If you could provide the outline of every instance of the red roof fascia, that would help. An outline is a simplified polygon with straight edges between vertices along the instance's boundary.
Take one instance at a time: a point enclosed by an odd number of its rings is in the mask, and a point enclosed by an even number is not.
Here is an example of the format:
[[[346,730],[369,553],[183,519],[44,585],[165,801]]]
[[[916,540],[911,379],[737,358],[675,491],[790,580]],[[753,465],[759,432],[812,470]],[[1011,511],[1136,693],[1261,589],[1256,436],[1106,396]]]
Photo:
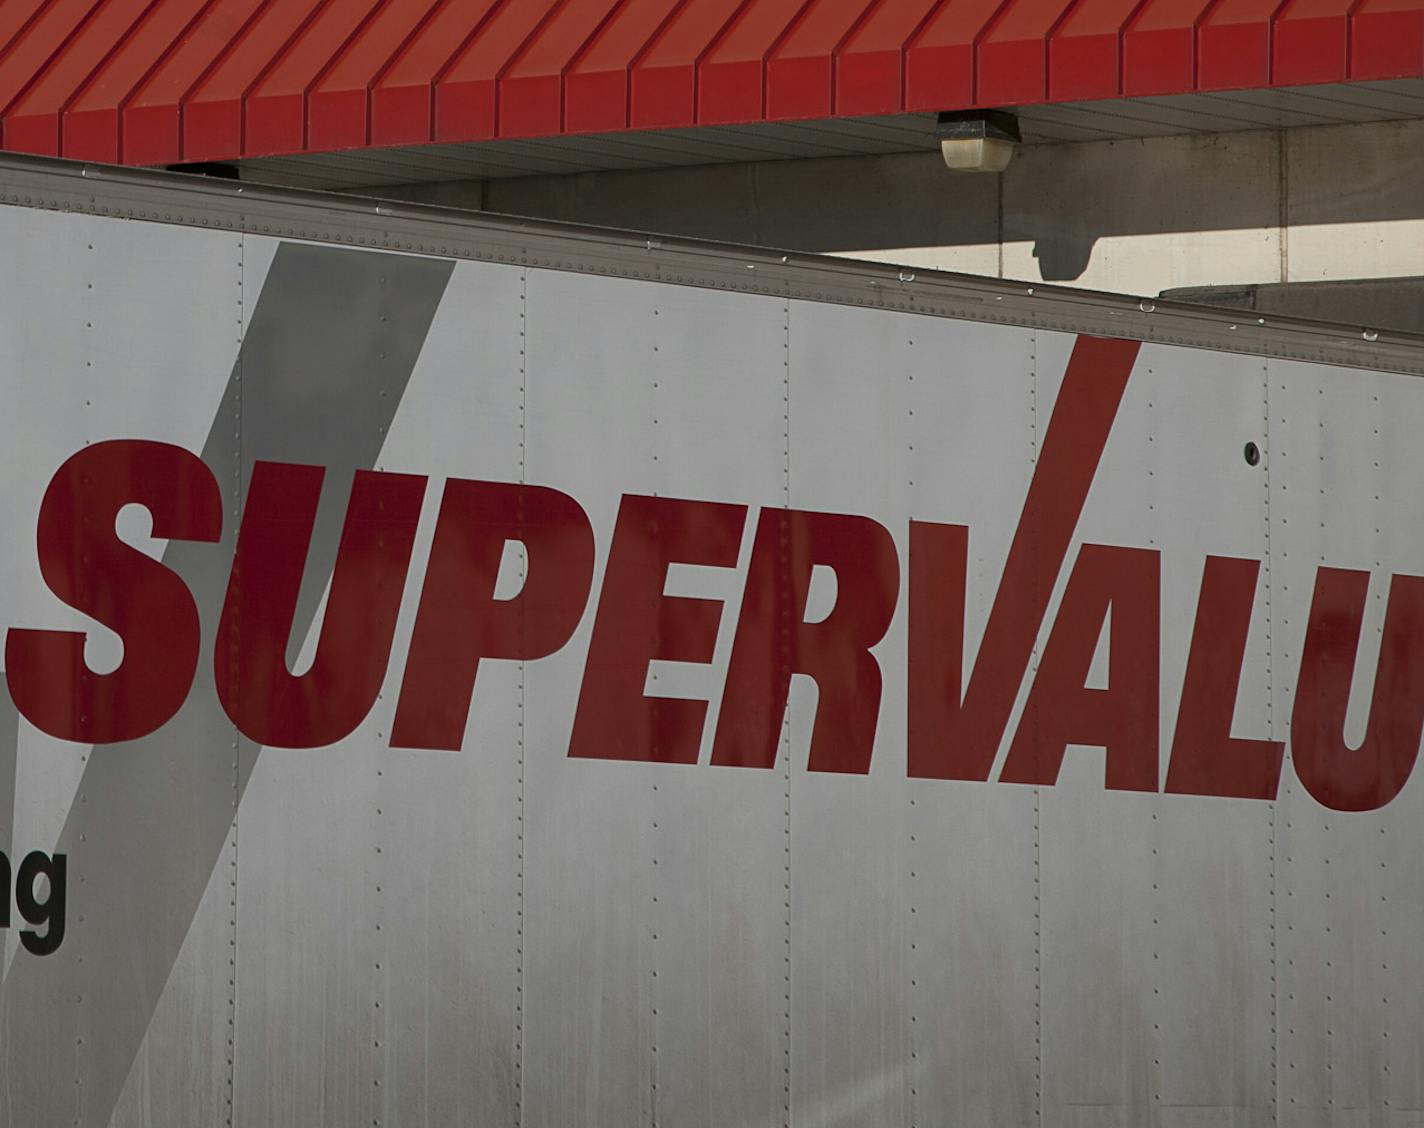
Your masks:
[[[153,5],[127,39],[118,44],[84,84],[71,94],[62,111],[60,134],[62,156],[115,163],[121,161],[121,108],[211,4],[211,0],[183,0]]]
[[[1272,19],[1283,6],[1282,0],[1219,0],[1203,18],[1198,26],[1197,83],[1203,89],[1241,89],[1269,86],[1272,67]]]
[[[1123,32],[1145,0],[1080,0],[1062,21],[1049,43],[1048,74],[1048,100],[1054,102],[1112,98],[1122,94]]]
[[[376,147],[427,143],[433,140],[434,83],[457,53],[482,27],[495,6],[496,0],[441,0],[384,69],[370,88],[370,145]]]
[[[1017,0],[1004,8],[977,45],[976,102],[982,105],[1037,103],[1047,100],[1050,36],[1072,11],[1073,0]]]
[[[306,144],[312,151],[331,151],[366,146],[370,140],[371,89],[390,64],[436,10],[435,0],[385,0],[306,90]]]
[[[1349,13],[1357,0],[1289,0],[1272,25],[1274,41],[1271,82],[1279,86],[1345,81],[1349,74]]]
[[[1358,81],[1418,77],[1424,69],[1424,4],[1417,0],[1364,0],[1351,14],[1350,78]]]
[[[99,0],[55,0],[28,14],[0,55],[0,146],[23,151],[27,139],[22,118],[15,117],[15,110],[26,94],[52,70],[65,67],[69,46],[78,39],[82,52],[83,30],[100,6]]]
[[[470,39],[435,83],[435,141],[461,141],[490,139],[497,134],[497,84],[507,67],[547,33],[563,0],[503,0],[478,33]]]
[[[697,70],[699,62],[717,42],[748,0],[686,0],[649,43],[631,68],[630,126],[646,129],[692,126],[697,123]]]
[[[250,153],[280,153],[300,150],[307,146],[308,92],[378,9],[378,0],[330,0],[292,41],[271,68],[249,90],[244,99],[244,149]]]
[[[1043,0],[946,0],[920,30],[907,47],[905,69],[905,109],[922,111],[978,105],[976,73],[983,57],[979,47],[1010,9],[1021,3],[1030,4],[1035,10],[1041,7]],[[1009,41],[999,43],[1001,50]]]
[[[271,152],[260,133],[255,139],[260,148],[253,148],[244,128],[244,113],[248,109],[254,89],[285,57],[289,47],[300,43],[304,31],[320,13],[325,0],[272,0],[245,29],[228,54],[189,92],[183,103],[183,159],[192,161],[221,160],[235,150],[249,156]],[[295,144],[289,152],[301,149]]]
[[[952,109],[1424,76],[1424,0],[5,0],[0,5],[0,147],[138,165],[399,145]]]
[[[563,76],[563,119],[565,132],[604,132],[622,129],[629,124],[631,76],[634,67],[686,0],[624,0],[565,70]]]
[[[835,111],[842,115],[866,115],[895,113],[905,107],[905,67],[906,45],[915,42],[926,23],[935,16],[945,0],[882,0],[863,19],[835,54]]]
[[[837,49],[855,33],[875,9],[842,3],[838,0],[815,0],[802,11],[801,17],[767,57],[765,80],[766,116],[773,121],[831,117],[834,113],[835,61]]]
[[[154,0],[115,0],[94,10],[91,16],[69,39],[50,65],[35,75],[22,95],[14,101],[5,117],[5,145],[7,149],[54,156],[61,155],[61,113],[131,33],[151,8]]]
[[[118,101],[119,145],[122,163],[139,165],[172,163],[183,160],[182,125],[187,96],[239,40],[243,29],[260,14],[267,0],[215,0],[164,54],[160,61],[141,77],[132,93]],[[119,73],[129,70],[130,54],[126,51],[114,57],[114,66]],[[91,112],[102,107],[90,105]]]
[[[540,136],[557,134],[564,130],[564,76],[594,37],[619,10],[619,4],[603,0],[568,0],[553,15],[540,34],[531,37],[523,51],[502,72],[498,85],[498,132],[503,136]],[[615,128],[623,127],[621,119]]]
[[[698,96],[697,119],[699,124],[739,123],[763,120],[765,116],[766,60],[799,26],[809,6],[808,0],[751,0],[741,10],[727,30],[701,61],[698,70]]]

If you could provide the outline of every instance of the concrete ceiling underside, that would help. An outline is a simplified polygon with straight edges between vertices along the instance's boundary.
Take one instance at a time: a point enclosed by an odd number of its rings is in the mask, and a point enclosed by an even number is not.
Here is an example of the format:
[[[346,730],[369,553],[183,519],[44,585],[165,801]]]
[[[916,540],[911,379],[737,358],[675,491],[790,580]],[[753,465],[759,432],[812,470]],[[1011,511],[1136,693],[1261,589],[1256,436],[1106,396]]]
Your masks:
[[[805,158],[890,154],[934,150],[937,144],[932,113],[860,118],[833,118],[800,123],[765,123],[437,145],[258,158],[236,162],[245,180],[336,191],[426,182],[474,180]],[[1292,88],[1203,93],[1031,106],[1019,110],[1025,143],[1058,143],[1347,124],[1424,118],[1424,80],[1408,79]]]

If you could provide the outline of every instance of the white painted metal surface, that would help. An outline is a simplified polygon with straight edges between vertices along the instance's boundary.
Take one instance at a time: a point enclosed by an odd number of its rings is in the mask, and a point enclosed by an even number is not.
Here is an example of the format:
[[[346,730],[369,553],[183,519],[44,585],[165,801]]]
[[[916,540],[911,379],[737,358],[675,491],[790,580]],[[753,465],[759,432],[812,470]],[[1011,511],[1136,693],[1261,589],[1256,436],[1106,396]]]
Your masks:
[[[125,744],[76,744],[17,717],[7,733],[14,812],[0,810],[0,849],[68,857],[65,939],[47,956],[18,945],[26,920],[13,911],[0,999],[0,1123],[111,1125],[1084,1125],[1410,1124],[1419,1116],[1424,892],[1415,862],[1424,806],[1417,779],[1379,811],[1331,811],[1285,765],[1274,800],[1105,789],[1102,747],[1069,745],[1055,785],[997,783],[1084,545],[1144,550],[1160,568],[1159,781],[1166,780],[1207,555],[1260,562],[1231,734],[1287,742],[1317,568],[1360,568],[1372,578],[1345,736],[1364,736],[1389,577],[1421,572],[1414,503],[1424,411],[1420,345],[1320,326],[1234,328],[1219,314],[849,268],[488,223],[467,229],[436,214],[367,219],[322,200],[240,200],[134,179],[94,190],[85,215],[26,207],[16,196],[76,206],[65,172],[0,168],[0,388],[0,528],[0,626],[89,631],[87,662],[100,674],[122,661],[117,639],[56,597],[39,571],[35,527],[51,475],[86,445],[145,438],[201,453],[224,493],[221,542],[153,542],[143,513],[120,515],[121,535],[184,579],[204,623],[197,678],[181,711],[156,732]],[[295,672],[316,661],[351,470],[429,476],[381,695],[351,735],[321,748],[258,748],[224,717],[214,692],[213,640],[254,460],[330,466],[287,654]],[[1119,338],[1168,337],[1137,352],[987,783],[912,777],[908,757],[911,521],[968,526],[965,669],[979,652],[1022,511],[1083,340],[1116,325]],[[762,509],[869,516],[892,536],[901,566],[894,614],[871,650],[884,684],[868,773],[809,770],[821,686],[797,673],[774,767],[712,765],[723,694]],[[445,481],[453,478],[554,487],[578,501],[594,532],[592,590],[577,628],[547,657],[481,662],[459,751],[389,747]],[[710,662],[647,662],[645,694],[709,702],[696,765],[567,755],[621,499],[637,494],[750,507],[735,569],[675,563],[660,592],[721,602]],[[812,579],[806,621],[832,615],[856,593],[822,566]],[[538,564],[506,552],[499,597],[514,598]],[[1083,688],[1112,689],[1111,618]]]

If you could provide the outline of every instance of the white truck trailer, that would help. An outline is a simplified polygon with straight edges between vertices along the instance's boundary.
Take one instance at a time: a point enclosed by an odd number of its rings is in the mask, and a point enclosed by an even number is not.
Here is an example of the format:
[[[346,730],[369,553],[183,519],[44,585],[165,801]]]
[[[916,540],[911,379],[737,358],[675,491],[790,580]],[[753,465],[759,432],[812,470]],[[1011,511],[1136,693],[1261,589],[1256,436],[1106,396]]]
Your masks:
[[[1411,779],[1424,719],[1424,339],[1085,293],[105,168],[5,158],[0,171],[0,628],[5,631],[0,756],[4,977],[0,987],[0,1124],[29,1126],[1083,1126],[1424,1125],[1424,783]]]

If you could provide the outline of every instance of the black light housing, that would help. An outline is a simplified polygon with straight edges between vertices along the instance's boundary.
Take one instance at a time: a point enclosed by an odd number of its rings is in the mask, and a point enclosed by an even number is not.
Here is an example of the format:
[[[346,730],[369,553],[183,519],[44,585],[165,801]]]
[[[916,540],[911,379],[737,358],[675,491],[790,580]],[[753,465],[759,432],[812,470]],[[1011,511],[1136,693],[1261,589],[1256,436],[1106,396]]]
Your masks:
[[[940,139],[942,157],[950,170],[1002,172],[1006,168],[1021,137],[1017,116],[1011,112],[1000,110],[973,110],[967,111],[940,112],[934,134]]]

